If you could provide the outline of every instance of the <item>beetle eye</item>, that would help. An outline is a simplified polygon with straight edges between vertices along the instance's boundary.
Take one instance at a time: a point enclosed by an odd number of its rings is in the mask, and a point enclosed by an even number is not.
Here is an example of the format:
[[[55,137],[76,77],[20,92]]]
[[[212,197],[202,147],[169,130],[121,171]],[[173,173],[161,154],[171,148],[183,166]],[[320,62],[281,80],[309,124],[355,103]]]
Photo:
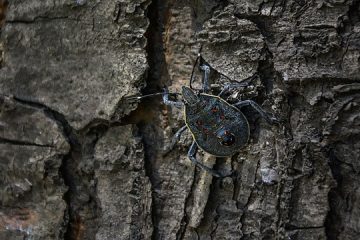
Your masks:
[[[224,136],[222,141],[221,142],[222,145],[227,146],[232,146],[230,145],[234,144],[235,140],[235,137],[232,135],[228,135],[230,136]]]
[[[230,146],[234,144],[235,142],[235,136],[231,133],[228,131],[221,131],[217,136],[219,140],[221,145],[228,146]]]

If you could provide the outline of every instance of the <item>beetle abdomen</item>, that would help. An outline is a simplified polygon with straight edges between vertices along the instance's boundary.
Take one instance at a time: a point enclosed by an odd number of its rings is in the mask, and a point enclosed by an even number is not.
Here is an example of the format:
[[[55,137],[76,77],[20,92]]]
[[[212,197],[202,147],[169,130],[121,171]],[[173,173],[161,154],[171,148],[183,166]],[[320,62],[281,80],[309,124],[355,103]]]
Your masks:
[[[216,156],[230,156],[239,151],[241,147],[247,143],[249,136],[249,127],[248,122],[244,115],[235,107],[231,106],[230,104],[216,96],[204,94],[200,94],[199,96],[201,103],[194,106],[185,106],[185,122],[193,135],[194,139],[200,148],[209,153]]]

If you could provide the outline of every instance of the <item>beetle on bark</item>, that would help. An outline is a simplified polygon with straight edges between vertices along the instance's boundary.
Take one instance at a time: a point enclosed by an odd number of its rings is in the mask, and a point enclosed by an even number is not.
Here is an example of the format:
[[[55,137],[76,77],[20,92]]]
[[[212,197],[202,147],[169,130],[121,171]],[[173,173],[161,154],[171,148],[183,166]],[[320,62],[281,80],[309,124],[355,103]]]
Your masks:
[[[278,123],[277,119],[264,111],[256,102],[249,100],[239,101],[233,104],[226,101],[223,96],[231,90],[244,86],[243,82],[239,82],[225,85],[218,95],[210,95],[211,87],[209,83],[210,66],[205,63],[200,65],[200,69],[204,72],[202,90],[197,92],[192,87],[192,75],[190,79],[190,87],[183,86],[181,94],[183,99],[182,101],[174,101],[169,99],[169,93],[166,88],[162,94],[164,104],[184,109],[184,117],[185,125],[176,132],[172,140],[172,148],[178,142],[182,133],[188,129],[194,138],[188,152],[188,157],[191,161],[202,169],[207,171],[216,177],[225,177],[232,174],[224,174],[208,167],[196,159],[196,154],[199,148],[212,155],[219,157],[226,157],[231,156],[238,152],[248,142],[250,135],[250,130],[248,121],[240,109],[245,106],[251,106],[270,124]],[[139,99],[150,96],[159,95],[157,94],[151,94],[135,98]],[[194,69],[200,56],[200,53],[194,66]]]

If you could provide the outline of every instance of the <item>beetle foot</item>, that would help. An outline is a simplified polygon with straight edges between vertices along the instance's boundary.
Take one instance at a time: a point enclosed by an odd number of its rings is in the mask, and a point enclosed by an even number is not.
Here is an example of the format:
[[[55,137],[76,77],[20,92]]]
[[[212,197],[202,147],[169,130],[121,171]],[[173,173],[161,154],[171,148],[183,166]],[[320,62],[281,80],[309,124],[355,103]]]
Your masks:
[[[280,120],[275,117],[270,117],[269,119],[269,123],[273,125],[280,125]]]
[[[280,120],[272,115],[268,113],[267,113],[263,115],[264,119],[266,120],[268,124],[275,125],[280,125]]]

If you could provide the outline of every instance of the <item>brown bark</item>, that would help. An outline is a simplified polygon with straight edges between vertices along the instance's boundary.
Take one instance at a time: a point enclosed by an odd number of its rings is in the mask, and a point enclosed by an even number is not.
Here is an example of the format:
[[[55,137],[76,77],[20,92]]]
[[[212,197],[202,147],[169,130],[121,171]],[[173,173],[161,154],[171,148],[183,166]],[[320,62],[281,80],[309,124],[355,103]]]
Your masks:
[[[360,1],[287,0],[283,1],[233,0],[229,1],[211,0],[179,1],[169,0],[99,1],[73,0],[49,1],[0,0],[0,229],[0,239],[299,239],[357,239],[360,234],[359,150],[360,146],[360,44]],[[184,123],[182,111],[163,105],[160,98],[146,98],[138,102],[126,98],[130,96],[160,92],[165,85],[173,92],[179,92],[182,85],[188,85],[194,62],[200,49],[204,60],[211,66],[211,83],[220,87],[231,81],[239,81],[257,74],[248,86],[240,89],[232,97],[239,99],[252,99],[280,120],[280,125],[268,125],[251,107],[242,109],[250,123],[251,133],[249,143],[231,158],[217,158],[200,151],[197,158],[215,169],[235,172],[234,176],[220,179],[196,168],[186,157],[193,136],[186,131],[174,149],[165,154],[173,135]],[[202,72],[195,68],[195,87],[200,88]]]

